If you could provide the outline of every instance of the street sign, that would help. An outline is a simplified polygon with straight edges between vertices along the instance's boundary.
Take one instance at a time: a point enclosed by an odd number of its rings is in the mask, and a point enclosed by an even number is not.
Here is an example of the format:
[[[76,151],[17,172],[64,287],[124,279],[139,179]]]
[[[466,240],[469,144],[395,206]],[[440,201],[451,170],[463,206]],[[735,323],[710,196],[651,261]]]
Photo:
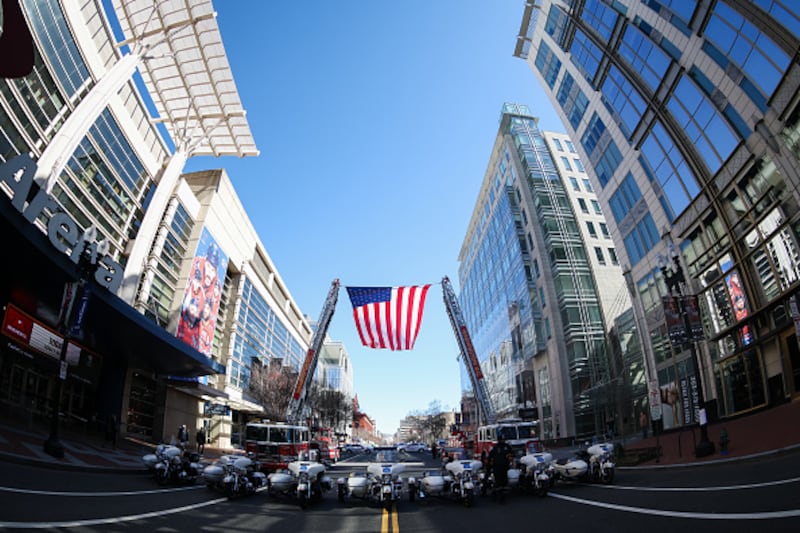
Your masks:
[[[648,395],[650,410],[651,420],[660,420],[662,417],[661,392],[658,383],[658,379],[648,380]]]

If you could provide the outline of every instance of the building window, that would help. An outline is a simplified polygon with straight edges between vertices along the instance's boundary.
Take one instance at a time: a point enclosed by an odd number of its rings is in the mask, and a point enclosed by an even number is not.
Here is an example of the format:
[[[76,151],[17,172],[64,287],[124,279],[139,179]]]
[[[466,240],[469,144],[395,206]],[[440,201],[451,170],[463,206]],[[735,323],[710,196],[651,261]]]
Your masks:
[[[699,192],[698,181],[673,141],[659,121],[657,121],[642,144],[640,162],[651,180],[658,179],[662,193],[662,203],[665,207],[666,214],[671,221],[687,207],[689,203]]]
[[[583,213],[589,213],[588,207],[584,199],[580,198],[579,197],[578,201],[580,208]]]
[[[595,214],[602,215],[602,211],[600,205],[598,201],[593,199],[594,200],[590,200]]]
[[[564,151],[561,143],[559,139],[555,138],[551,138],[553,143],[556,147],[558,151]]]
[[[573,153],[577,153],[576,152],[575,148],[572,142],[568,140],[566,140],[565,143],[569,152]]]
[[[606,264],[605,257],[602,248],[596,247],[595,246],[594,250],[599,264],[604,265]]]
[[[634,26],[629,25],[624,33],[618,49],[620,56],[629,63],[632,68],[640,74],[651,90],[655,93],[661,82],[671,61],[669,57],[638,29]]]
[[[576,169],[580,172],[585,172],[585,170],[582,163],[581,163],[580,159],[574,157],[573,162],[574,164]]]
[[[719,1],[716,5],[706,28],[704,36],[719,49],[722,57],[734,62],[739,68],[745,72],[750,81],[757,85],[765,95],[772,95],[790,63],[790,57],[764,33],[759,30],[756,26],[730,7],[725,2]],[[780,22],[789,21],[794,22],[797,28],[797,18],[786,12],[784,8],[778,7]],[[719,65],[724,69],[728,66]],[[776,7],[773,2],[772,7]]]
[[[593,223],[589,221],[586,222],[587,228],[589,233],[592,238],[597,238],[598,236],[597,232]]]
[[[576,29],[571,48],[570,49],[570,58],[575,65],[582,73],[587,81],[594,86],[593,83],[603,56],[602,52],[582,30]]]
[[[577,178],[573,177],[570,177],[569,180],[574,191],[580,191],[580,186],[579,186]]]
[[[592,187],[589,179],[587,178],[583,178],[582,180],[584,188],[587,192],[593,192],[593,188]]]
[[[598,224],[600,225],[601,232],[604,238],[610,238],[610,235],[607,224],[602,222]]]
[[[707,96],[685,75],[679,82],[672,96],[667,103],[668,108],[708,167],[712,175],[716,173],[738,144],[740,140],[731,128],[728,122],[717,110]]]
[[[619,265],[618,259],[614,248],[608,248],[608,251],[611,262],[614,265]]]
[[[572,168],[567,158],[563,156],[560,157],[563,166],[564,166],[567,171],[572,171]]]

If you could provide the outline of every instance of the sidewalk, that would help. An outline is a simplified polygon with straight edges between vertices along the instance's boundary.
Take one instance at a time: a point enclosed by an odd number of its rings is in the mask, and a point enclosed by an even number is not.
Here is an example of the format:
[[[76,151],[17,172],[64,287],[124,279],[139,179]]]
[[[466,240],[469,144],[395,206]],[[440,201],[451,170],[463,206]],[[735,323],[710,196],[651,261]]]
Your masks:
[[[731,420],[719,421],[709,425],[708,434],[715,447],[715,454],[699,459],[694,456],[695,443],[701,438],[698,427],[662,434],[657,438],[663,452],[657,463],[654,459],[631,468],[651,468],[702,464],[800,448],[800,400],[784,404]],[[155,444],[131,438],[119,438],[115,450],[98,435],[61,429],[60,439],[65,449],[64,459],[55,459],[43,451],[43,444],[49,433],[49,429],[41,425],[20,425],[11,420],[0,418],[0,461],[18,462],[43,465],[54,468],[140,473],[146,472],[141,456],[153,451]],[[202,457],[202,463],[212,463],[222,454],[242,452],[207,446]],[[624,444],[625,448],[656,447],[656,438],[651,435],[646,439],[629,439]],[[720,454],[719,437],[723,427],[727,430],[730,442],[727,455]]]
[[[102,436],[86,432],[72,431],[68,428],[59,430],[59,439],[64,447],[65,453],[63,459],[54,458],[43,451],[43,444],[49,434],[49,429],[41,425],[20,425],[9,419],[0,418],[0,461],[33,464],[54,468],[125,473],[147,473],[141,458],[146,454],[153,453],[156,444],[130,437],[118,437],[116,447],[105,441]],[[243,453],[241,451],[229,450],[206,446],[200,462],[207,464],[213,463],[223,454]]]
[[[631,468],[705,464],[722,460],[739,459],[749,456],[800,448],[800,399],[775,407],[733,419],[718,421],[708,425],[708,437],[716,449],[712,455],[697,459],[694,452],[696,443],[700,441],[700,428],[696,426],[662,434],[657,438],[650,434],[647,439],[629,440],[624,445],[628,448],[653,447],[660,443],[662,454],[658,461],[654,459]],[[727,455],[722,455],[720,448],[720,435],[723,429],[727,430],[729,442]]]

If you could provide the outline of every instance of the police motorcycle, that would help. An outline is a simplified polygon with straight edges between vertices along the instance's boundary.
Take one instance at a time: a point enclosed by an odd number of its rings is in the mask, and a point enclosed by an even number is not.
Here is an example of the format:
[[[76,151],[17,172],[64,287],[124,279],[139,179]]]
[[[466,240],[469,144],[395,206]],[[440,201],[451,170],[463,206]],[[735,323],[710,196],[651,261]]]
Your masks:
[[[614,447],[612,443],[599,443],[589,447],[587,450],[589,456],[588,465],[589,477],[591,481],[609,484],[613,483],[615,474],[615,465],[613,461],[613,453]]]
[[[260,488],[266,486],[266,476],[260,469],[260,465],[254,459],[254,455],[249,453],[249,456],[235,456],[223,465],[224,473],[222,480],[222,488],[228,499],[255,493]]]
[[[223,482],[226,472],[226,465],[236,459],[237,455],[222,455],[213,464],[205,466],[202,471],[203,480],[208,488],[212,490],[223,490]]]
[[[552,454],[545,452],[529,453],[520,458],[519,462],[520,468],[520,484],[523,489],[532,492],[540,497],[545,497],[550,486]]]
[[[337,490],[339,502],[343,502],[348,498],[356,498],[375,502],[380,504],[385,508],[390,508],[393,504],[401,499],[403,488],[403,480],[401,476],[406,466],[399,461],[396,448],[392,447],[378,447],[373,450],[375,457],[375,462],[371,462],[367,467],[366,473],[353,473],[348,477],[337,478]]]
[[[552,476],[550,480],[550,486],[552,487],[556,481],[572,482],[581,481],[589,481],[589,461],[590,457],[588,451],[581,450],[569,457],[557,459],[551,463],[552,467]]]
[[[147,468],[153,471],[155,478],[160,485],[165,485],[169,483],[179,483],[194,484],[200,476],[201,469],[199,454],[186,452],[179,447],[166,444],[161,444],[156,447],[154,454],[146,454],[142,459]]]
[[[293,478],[293,482],[295,493],[298,503],[302,509],[306,509],[310,502],[320,501],[325,491],[331,489],[331,481],[329,477],[324,475],[326,470],[325,466],[321,463],[314,461],[299,460],[291,462],[287,465],[289,471]]]
[[[480,485],[479,474],[483,466],[481,461],[473,459],[460,459],[446,462],[441,472],[427,472],[419,479],[409,478],[408,482],[409,488],[409,499],[413,502],[415,498],[423,499],[432,497],[449,498],[462,503],[467,507],[471,507],[474,503],[474,499],[476,491]]]

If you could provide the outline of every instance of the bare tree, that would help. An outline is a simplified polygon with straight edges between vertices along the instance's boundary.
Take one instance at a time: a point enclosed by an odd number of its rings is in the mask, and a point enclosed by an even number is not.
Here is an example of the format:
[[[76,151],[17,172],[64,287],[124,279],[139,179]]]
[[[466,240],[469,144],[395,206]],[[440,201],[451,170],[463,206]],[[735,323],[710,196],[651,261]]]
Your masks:
[[[294,389],[297,379],[297,372],[290,367],[279,364],[281,363],[265,365],[255,360],[251,366],[251,374],[249,384],[249,391],[264,410],[264,417],[278,421],[285,420],[289,401]]]
[[[337,431],[343,430],[349,424],[352,419],[352,401],[345,396],[343,392],[333,389],[320,387],[317,383],[314,383],[309,391],[307,404],[311,411],[312,417],[321,427],[333,428]]]
[[[413,420],[413,431],[423,440],[435,440],[447,437],[447,419],[439,400],[431,401],[425,411],[416,410],[409,413],[408,418]]]

